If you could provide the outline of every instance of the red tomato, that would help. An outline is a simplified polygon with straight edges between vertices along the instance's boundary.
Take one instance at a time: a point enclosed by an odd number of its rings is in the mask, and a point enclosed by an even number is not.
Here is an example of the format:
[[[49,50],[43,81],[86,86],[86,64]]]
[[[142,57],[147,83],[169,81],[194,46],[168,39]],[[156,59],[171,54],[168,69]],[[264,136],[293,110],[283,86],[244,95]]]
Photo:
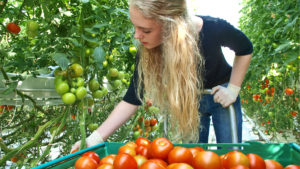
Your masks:
[[[8,31],[12,33],[17,34],[19,33],[21,29],[20,28],[16,23],[11,23],[13,22],[9,23],[8,23],[6,27]]]
[[[289,165],[284,168],[285,169],[300,169],[300,165]]]
[[[173,149],[173,145],[168,139],[163,137],[158,137],[160,138],[157,138],[151,142],[149,149],[150,156],[153,158],[157,158],[165,160],[169,157],[168,156],[169,152]]]
[[[283,166],[278,162],[274,160],[268,159],[265,160],[266,168],[267,169],[283,169]]]
[[[150,159],[147,161],[152,161],[161,165],[166,168],[167,168],[168,165],[167,162],[161,159],[153,158],[154,159]]]
[[[6,108],[9,112],[10,110],[14,109],[14,106],[8,105],[7,104]]]
[[[167,168],[168,169],[193,169],[193,167],[188,164],[184,163],[172,163],[174,164],[170,164]]]
[[[150,145],[151,141],[150,143],[150,139],[149,141],[148,139],[143,137],[138,137],[140,138],[136,139],[135,143],[139,146],[142,146],[140,145],[145,146],[146,146],[146,147]]]
[[[238,165],[236,166],[235,166],[229,169],[249,169],[249,167],[242,165]]]
[[[249,163],[249,168],[254,169],[266,169],[266,167],[264,159],[259,156],[259,155],[251,153],[250,153],[246,155],[248,157]]]
[[[97,163],[95,160],[87,156],[82,156],[84,157],[80,157],[76,162],[75,165],[75,169],[97,169],[98,164]]]
[[[188,148],[191,153],[192,153],[192,154],[194,158],[197,154],[198,153],[202,151],[204,151],[204,149],[200,147],[191,147],[193,148]]]
[[[125,153],[120,153],[122,154],[117,154],[115,158],[114,163],[113,162],[114,169],[137,169],[138,167],[137,168],[137,163],[133,156],[130,155]]]
[[[239,151],[231,151],[227,153],[224,157],[223,162],[222,160],[224,169],[229,169],[235,166],[239,165],[243,165],[249,167],[249,161],[247,156],[241,152]]]
[[[183,147],[177,146],[175,147],[169,152],[168,156],[168,160],[169,164],[174,163],[183,163],[192,164],[193,155],[189,149]]]
[[[157,119],[153,118],[151,118],[150,121],[150,126],[153,126],[157,124]]]
[[[112,164],[103,164],[101,165],[96,169],[114,169]]]
[[[135,156],[136,154],[136,152],[134,148],[132,147],[131,147],[124,145],[125,146],[121,146],[119,149],[118,154],[124,153],[128,154],[132,156]]]
[[[104,164],[112,164],[113,165],[114,160],[116,156],[115,154],[111,154],[107,156],[106,156],[100,160],[99,165]]]
[[[139,168],[143,163],[147,161],[147,158],[141,155],[138,155],[134,156],[134,157],[137,163],[138,167]]]
[[[222,169],[222,165],[220,157],[215,153],[211,151],[200,151],[193,159],[193,165],[195,169]]]
[[[147,160],[149,161],[147,161],[140,166],[139,169],[167,169],[165,167],[155,162],[151,161]]]
[[[140,145],[142,146],[137,146],[135,150],[137,155],[138,154],[139,154],[147,158],[151,157],[149,155],[149,145],[148,147],[144,146]]]
[[[290,88],[286,88],[285,91],[286,95],[291,95],[293,92],[294,91]]]
[[[137,146],[138,145],[134,142],[129,142],[124,145],[127,146],[131,147],[135,149]]]
[[[85,152],[85,153],[81,155],[83,156],[87,156],[95,160],[97,163],[98,164],[100,160],[99,155],[97,153],[90,151],[89,152]]]

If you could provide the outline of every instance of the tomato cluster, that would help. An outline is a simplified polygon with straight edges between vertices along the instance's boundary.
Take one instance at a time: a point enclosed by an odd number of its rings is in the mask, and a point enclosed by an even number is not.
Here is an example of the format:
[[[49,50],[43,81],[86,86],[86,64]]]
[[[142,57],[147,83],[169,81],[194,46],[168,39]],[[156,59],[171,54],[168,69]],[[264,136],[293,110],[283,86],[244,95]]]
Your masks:
[[[1,114],[5,111],[11,111],[14,107],[15,106],[7,105],[0,105],[0,114]]]
[[[236,150],[229,151],[229,152],[220,156],[213,151],[205,150],[202,148],[197,146],[189,148],[178,146],[174,146],[167,138],[161,137],[154,139],[152,142],[144,137],[140,137],[134,141],[136,142],[129,142],[120,147],[117,154],[111,154],[101,159],[96,166],[93,161],[88,163],[93,163],[93,165],[87,163],[85,168],[88,169],[299,169],[300,165],[290,165],[285,168],[278,162],[274,160],[268,159],[265,160],[257,154],[251,153],[246,155],[240,151]],[[75,169],[82,169],[77,165],[82,163],[87,159],[81,159],[82,157],[75,163]],[[87,167],[88,166],[94,166],[92,167]]]
[[[137,139],[139,137],[143,136],[147,138],[151,133],[155,131],[159,128],[158,119],[156,118],[156,114],[160,111],[159,108],[152,105],[152,101],[151,100],[147,100],[145,105],[144,108],[145,111],[144,114],[141,114],[137,116],[138,119],[136,124],[134,124],[133,133],[133,139]]]
[[[85,82],[82,76],[83,74],[83,69],[81,65],[76,63],[75,63],[71,65],[70,65],[67,70],[59,70],[55,71],[55,78],[54,82],[55,84],[55,88],[58,94],[62,96],[62,99],[65,104],[71,104],[75,103],[76,100],[80,100],[84,98],[87,94],[87,90],[85,86]]]

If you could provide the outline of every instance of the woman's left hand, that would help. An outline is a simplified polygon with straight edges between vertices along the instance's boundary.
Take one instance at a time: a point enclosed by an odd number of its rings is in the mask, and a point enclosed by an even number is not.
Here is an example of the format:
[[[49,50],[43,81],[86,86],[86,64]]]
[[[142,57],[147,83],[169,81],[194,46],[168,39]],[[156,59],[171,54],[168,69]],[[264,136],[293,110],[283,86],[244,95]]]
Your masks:
[[[230,84],[226,87],[228,88],[219,85],[215,87],[212,88],[212,90],[211,94],[215,95],[214,96],[214,101],[215,103],[219,103],[225,108],[227,107],[236,101],[237,96],[238,97],[240,89],[241,88],[232,84]]]

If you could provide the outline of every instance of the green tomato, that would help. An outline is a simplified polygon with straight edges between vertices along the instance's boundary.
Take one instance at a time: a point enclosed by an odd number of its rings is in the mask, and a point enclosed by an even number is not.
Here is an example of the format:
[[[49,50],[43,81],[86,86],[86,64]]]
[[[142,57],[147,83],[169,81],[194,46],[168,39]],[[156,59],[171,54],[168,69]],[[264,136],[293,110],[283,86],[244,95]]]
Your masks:
[[[104,87],[102,88],[103,96],[107,95],[108,91],[107,88]]]
[[[85,81],[84,80],[82,77],[76,77],[78,78],[73,78],[72,81],[72,85],[73,87],[77,87],[84,86]]]
[[[118,77],[119,72],[118,71],[116,68],[110,68],[108,74],[110,77]]]
[[[26,30],[26,33],[29,38],[35,38],[33,37],[37,36],[38,32],[36,31],[30,31]]]
[[[97,129],[98,128],[98,124],[94,123],[90,123],[88,126],[88,129],[91,131],[93,131]]]
[[[61,75],[57,75],[54,79],[54,84],[55,86],[61,82],[65,81],[63,80],[63,76]]]
[[[133,138],[134,140],[138,139],[141,135],[139,131],[135,131],[133,134]]]
[[[72,104],[76,101],[76,97],[73,93],[67,92],[69,93],[65,93],[62,97],[62,101],[66,104]]]
[[[132,46],[129,48],[129,52],[133,55],[131,56],[135,56],[137,51],[136,47]]]
[[[113,88],[119,88],[120,87],[122,83],[121,80],[114,80],[113,82],[113,86],[112,84]]]
[[[119,71],[118,75],[118,79],[122,80],[125,76],[125,73],[123,71]]]
[[[87,91],[85,87],[82,86],[76,89],[76,98],[80,100],[84,98],[87,94]]]
[[[71,74],[72,77],[79,77],[83,75],[83,68],[80,64],[76,63],[75,63],[70,66]]]
[[[93,98],[97,98],[98,99],[103,97],[103,92],[101,90],[97,90],[93,92],[92,93]]]
[[[91,55],[92,51],[92,49],[88,48],[85,50],[85,54],[87,55]]]
[[[27,31],[36,32],[38,30],[39,26],[40,25],[36,22],[32,20],[29,20],[26,25],[26,27]]]
[[[68,92],[69,90],[69,86],[67,82],[63,81],[59,83],[58,83],[55,88],[56,88],[57,93],[61,95],[62,95]]]
[[[106,68],[108,64],[107,60],[103,61],[103,67]]]
[[[100,86],[99,82],[97,80],[93,79],[89,81],[89,87],[90,91],[93,91],[91,92],[98,90]]]

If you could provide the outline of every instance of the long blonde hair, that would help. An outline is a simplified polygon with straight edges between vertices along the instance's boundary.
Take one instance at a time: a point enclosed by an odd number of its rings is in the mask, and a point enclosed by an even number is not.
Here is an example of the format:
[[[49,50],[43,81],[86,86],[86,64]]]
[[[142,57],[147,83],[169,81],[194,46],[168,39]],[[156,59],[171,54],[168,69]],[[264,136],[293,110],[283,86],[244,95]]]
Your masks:
[[[138,65],[138,93],[142,92],[144,96],[153,100],[154,104],[158,106],[162,112],[168,113],[172,122],[170,128],[177,130],[173,134],[173,141],[178,141],[182,138],[186,141],[192,141],[194,142],[198,140],[198,128],[200,124],[200,120],[198,111],[200,95],[198,91],[203,89],[202,71],[204,63],[198,48],[198,33],[196,29],[195,24],[188,13],[185,0],[130,0],[130,5],[133,5],[143,13],[144,17],[154,19],[162,24],[162,44],[153,49],[147,49],[140,45],[140,53]]]

